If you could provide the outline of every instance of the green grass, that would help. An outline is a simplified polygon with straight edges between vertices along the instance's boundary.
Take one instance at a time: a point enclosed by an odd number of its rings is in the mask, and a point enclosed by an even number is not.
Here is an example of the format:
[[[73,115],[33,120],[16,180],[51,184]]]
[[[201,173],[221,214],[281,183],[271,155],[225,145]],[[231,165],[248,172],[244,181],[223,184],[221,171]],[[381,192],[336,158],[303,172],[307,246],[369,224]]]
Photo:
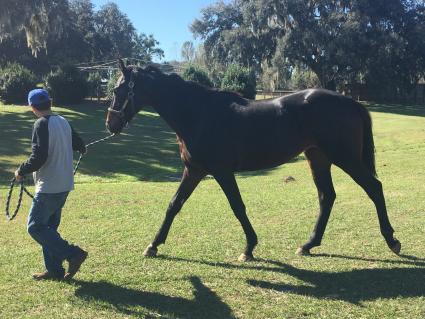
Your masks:
[[[43,269],[40,247],[26,233],[25,223],[30,201],[26,196],[16,221],[7,222],[5,218],[0,218],[0,318],[329,318],[425,318],[425,302],[425,108],[379,105],[369,105],[374,122],[378,174],[384,186],[389,214],[397,236],[402,242],[402,257],[393,255],[381,237],[373,204],[356,184],[337,168],[333,169],[337,200],[321,247],[314,250],[315,257],[301,257],[294,255],[296,248],[308,238],[316,219],[318,207],[316,192],[308,167],[303,158],[272,170],[238,175],[238,182],[250,217],[259,237],[259,245],[255,252],[258,261],[242,264],[236,261],[244,246],[244,235],[223,194],[214,179],[206,179],[201,183],[175,220],[166,244],[160,247],[158,259],[147,259],[142,256],[143,251],[153,238],[163,219],[165,210],[178,185],[176,178],[182,169],[174,136],[160,118],[152,112],[143,112],[136,118],[125,134],[89,149],[76,177],[76,189],[72,192],[64,210],[61,231],[63,237],[86,248],[91,254],[73,283],[31,281],[30,274]],[[0,203],[3,208],[9,180],[18,165],[29,153],[33,116],[25,106],[0,106],[1,141],[0,146]],[[87,142],[104,136],[104,108],[91,104],[55,110],[68,118]],[[296,182],[284,183],[284,178],[291,175]]]

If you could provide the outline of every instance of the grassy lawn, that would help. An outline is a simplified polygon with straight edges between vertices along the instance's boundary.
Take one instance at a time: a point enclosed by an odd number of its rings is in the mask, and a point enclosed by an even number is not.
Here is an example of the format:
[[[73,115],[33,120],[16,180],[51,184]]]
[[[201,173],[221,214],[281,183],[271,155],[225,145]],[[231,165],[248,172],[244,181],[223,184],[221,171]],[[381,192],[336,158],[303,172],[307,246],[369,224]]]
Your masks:
[[[76,188],[69,197],[63,215],[61,233],[65,238],[86,248],[90,255],[73,282],[35,282],[29,277],[32,272],[43,270],[40,248],[26,232],[25,221],[30,202],[26,196],[17,219],[11,222],[0,217],[0,318],[328,318],[425,318],[425,108],[378,105],[369,105],[374,122],[378,174],[384,186],[390,219],[402,244],[402,257],[392,254],[381,237],[373,204],[356,184],[338,168],[332,168],[337,198],[321,248],[315,248],[313,257],[299,257],[294,254],[297,247],[307,240],[316,220],[318,205],[315,188],[307,165],[302,156],[295,161],[272,170],[238,175],[238,182],[250,217],[259,239],[255,262],[241,263],[236,261],[244,246],[244,235],[223,194],[214,179],[206,179],[201,183],[175,220],[166,244],[160,247],[158,259],[143,258],[142,252],[158,230],[168,203],[176,190],[182,168],[174,135],[156,114],[148,111],[140,113],[125,133],[104,143],[93,146],[83,160],[76,178]],[[9,181],[19,163],[29,155],[33,116],[25,106],[0,106],[0,202],[2,211]],[[104,126],[105,109],[93,103],[75,107],[55,109],[69,119],[87,142],[106,136]],[[294,176],[295,182],[283,183],[286,176]]]

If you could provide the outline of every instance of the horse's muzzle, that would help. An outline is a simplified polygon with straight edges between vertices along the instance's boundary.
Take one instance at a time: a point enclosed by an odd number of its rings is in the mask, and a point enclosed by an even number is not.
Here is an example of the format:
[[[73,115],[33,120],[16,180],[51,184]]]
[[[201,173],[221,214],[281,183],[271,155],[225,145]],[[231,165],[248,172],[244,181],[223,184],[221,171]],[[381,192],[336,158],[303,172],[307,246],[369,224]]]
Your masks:
[[[122,131],[123,127],[119,121],[111,121],[107,120],[105,123],[106,129],[107,129],[109,133],[114,134],[118,134]]]

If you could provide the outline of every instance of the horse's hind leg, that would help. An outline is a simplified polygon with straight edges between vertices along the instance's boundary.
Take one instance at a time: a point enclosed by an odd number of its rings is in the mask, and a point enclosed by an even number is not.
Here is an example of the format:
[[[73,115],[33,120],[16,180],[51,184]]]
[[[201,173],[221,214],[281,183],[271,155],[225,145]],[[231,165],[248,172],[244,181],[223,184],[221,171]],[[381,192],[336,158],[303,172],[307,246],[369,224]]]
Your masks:
[[[311,148],[305,152],[306,157],[310,166],[314,182],[317,188],[320,208],[319,215],[316,224],[309,240],[297,250],[297,254],[302,255],[308,255],[312,247],[320,246],[321,242],[336,196],[333,185],[331,175],[331,163],[324,153],[319,148]]]
[[[348,163],[338,164],[343,170],[353,178],[353,180],[362,187],[370,198],[375,204],[378,216],[380,226],[380,230],[388,246],[394,253],[399,254],[401,247],[400,242],[395,238],[393,236],[394,231],[390,223],[388,216],[383,191],[382,184],[360,161],[357,163]]]
[[[157,247],[161,244],[165,243],[167,236],[173,221],[175,217],[181,209],[184,203],[189,197],[193,191],[205,175],[205,173],[192,169],[185,167],[180,185],[176,193],[172,199],[166,212],[165,218],[158,232],[155,237],[154,241],[147,247],[143,254],[150,257],[156,256],[157,252]]]

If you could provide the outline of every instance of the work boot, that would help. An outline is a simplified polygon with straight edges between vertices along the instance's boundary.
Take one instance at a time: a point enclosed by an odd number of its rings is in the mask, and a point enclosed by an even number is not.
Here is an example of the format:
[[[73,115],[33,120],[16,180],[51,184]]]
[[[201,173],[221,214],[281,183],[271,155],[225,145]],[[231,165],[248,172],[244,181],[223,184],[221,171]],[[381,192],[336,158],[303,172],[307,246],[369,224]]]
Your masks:
[[[74,277],[74,276],[79,270],[81,266],[86,259],[89,253],[85,251],[80,248],[77,248],[77,252],[75,255],[68,259],[69,269],[68,267],[68,271],[65,275],[63,279],[68,280]]]
[[[64,276],[49,272],[50,271],[43,271],[45,272],[35,273],[31,277],[35,280],[63,280],[64,278]]]

